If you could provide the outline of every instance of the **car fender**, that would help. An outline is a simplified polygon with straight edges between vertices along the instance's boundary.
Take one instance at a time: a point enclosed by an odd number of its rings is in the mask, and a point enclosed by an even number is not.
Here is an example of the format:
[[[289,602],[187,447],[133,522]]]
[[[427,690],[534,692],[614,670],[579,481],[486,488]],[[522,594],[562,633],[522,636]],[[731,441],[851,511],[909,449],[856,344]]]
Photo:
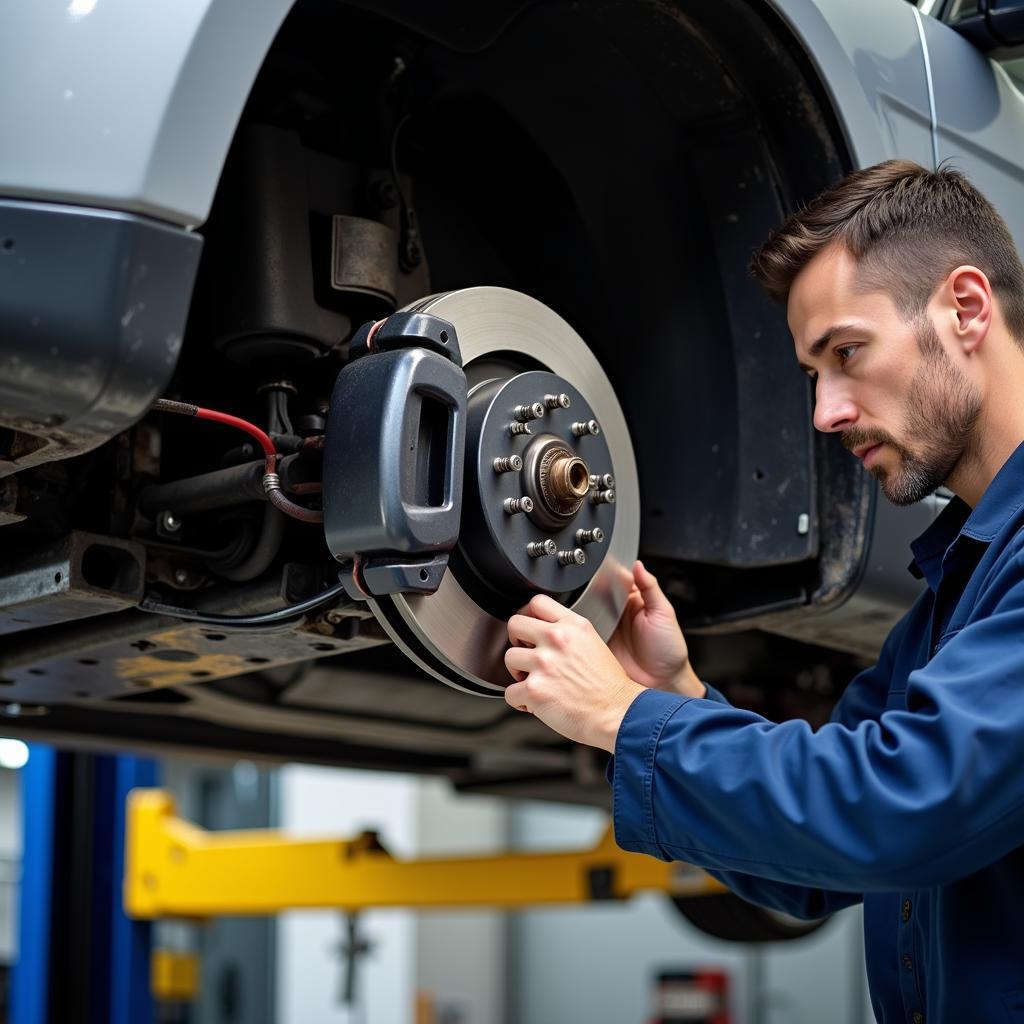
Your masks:
[[[146,214],[182,226],[196,226],[207,218],[226,154],[247,97],[266,54],[293,2],[287,0],[33,0],[7,6],[0,35],[0,131],[0,196],[95,206]]]

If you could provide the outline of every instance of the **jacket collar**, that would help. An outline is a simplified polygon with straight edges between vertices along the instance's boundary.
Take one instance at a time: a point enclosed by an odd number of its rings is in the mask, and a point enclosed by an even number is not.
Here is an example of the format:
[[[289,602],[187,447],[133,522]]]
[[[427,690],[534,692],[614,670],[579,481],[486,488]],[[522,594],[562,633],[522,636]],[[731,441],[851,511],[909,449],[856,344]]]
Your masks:
[[[995,538],[1024,503],[1024,443],[1021,443],[993,478],[974,510],[958,497],[954,497],[936,519],[911,545],[914,558],[909,568],[914,577],[926,579],[930,587],[935,590],[941,577],[945,556],[962,536],[985,545]]]

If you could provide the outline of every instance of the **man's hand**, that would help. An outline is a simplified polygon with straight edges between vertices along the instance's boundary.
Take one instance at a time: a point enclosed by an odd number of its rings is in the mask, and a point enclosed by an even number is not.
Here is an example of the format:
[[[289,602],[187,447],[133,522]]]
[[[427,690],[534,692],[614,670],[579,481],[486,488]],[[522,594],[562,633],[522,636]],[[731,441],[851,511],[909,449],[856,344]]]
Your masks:
[[[643,686],[694,697],[705,697],[706,688],[693,670],[689,660],[687,647],[673,607],[661,589],[655,577],[638,560],[633,566],[632,587],[619,624],[608,645],[628,676]]]
[[[517,681],[505,690],[505,699],[512,707],[532,713],[550,727],[567,738],[613,752],[618,729],[631,703],[645,689],[630,678],[589,621],[545,595],[536,595],[521,614],[513,615],[508,624],[509,639],[513,645],[505,654],[505,665]]]

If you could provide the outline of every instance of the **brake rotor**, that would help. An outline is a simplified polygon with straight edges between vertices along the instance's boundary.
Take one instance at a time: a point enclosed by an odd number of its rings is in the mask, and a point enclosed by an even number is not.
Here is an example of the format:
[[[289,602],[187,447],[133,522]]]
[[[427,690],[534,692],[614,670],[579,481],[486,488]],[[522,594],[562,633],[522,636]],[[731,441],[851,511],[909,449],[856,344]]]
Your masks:
[[[371,609],[393,640],[420,668],[451,686],[479,695],[500,696],[511,680],[503,659],[508,646],[507,619],[534,594],[544,591],[590,621],[605,640],[616,626],[632,584],[631,568],[639,546],[639,504],[637,470],[627,426],[610,381],[581,337],[551,309],[527,295],[501,288],[477,287],[431,296],[406,308],[448,319],[456,328],[469,388],[463,507],[459,543],[438,590],[431,595],[397,594],[370,600]]]

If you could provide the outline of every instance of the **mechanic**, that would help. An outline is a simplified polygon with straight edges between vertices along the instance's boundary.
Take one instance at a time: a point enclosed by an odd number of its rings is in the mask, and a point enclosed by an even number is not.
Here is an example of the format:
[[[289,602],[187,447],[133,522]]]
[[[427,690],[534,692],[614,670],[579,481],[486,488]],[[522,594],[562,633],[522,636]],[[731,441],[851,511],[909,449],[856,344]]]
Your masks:
[[[696,675],[670,603],[640,562],[622,620],[607,647],[587,621],[543,594],[510,620],[507,700],[569,738],[610,751],[616,839],[624,849],[700,865],[748,900],[811,919],[863,901],[870,996],[879,1022],[1024,1022],[1024,530],[1024,272],[1007,226],[987,200],[959,173],[894,160],[854,172],[786,221],[753,258],[752,270],[771,296],[785,302],[800,367],[816,382],[815,427],[839,435],[897,505],[919,501],[944,483],[956,496],[912,547],[911,571],[928,586],[887,638],[877,663],[852,680],[828,723],[815,732],[801,719],[777,724],[731,705]]]

